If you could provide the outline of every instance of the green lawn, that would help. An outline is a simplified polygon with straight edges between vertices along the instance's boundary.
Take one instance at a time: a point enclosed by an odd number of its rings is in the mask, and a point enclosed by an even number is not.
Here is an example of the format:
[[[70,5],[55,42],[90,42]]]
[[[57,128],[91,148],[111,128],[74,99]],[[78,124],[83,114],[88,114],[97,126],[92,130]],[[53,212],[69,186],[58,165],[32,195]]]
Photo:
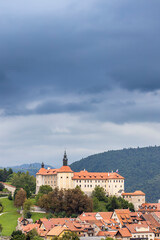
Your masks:
[[[17,208],[14,207],[14,205],[13,201],[8,200],[8,198],[0,198],[0,202],[1,202],[4,208],[3,213],[4,211],[4,214],[0,216],[0,225],[1,223],[3,228],[2,233],[2,235],[6,236],[10,236],[12,232],[16,229],[17,224],[17,220],[19,216],[20,218],[20,214],[17,213]]]
[[[34,213],[36,212],[32,213],[32,217],[31,218],[33,219],[34,223],[35,221],[41,219],[39,218],[44,218],[48,215],[45,213]]]

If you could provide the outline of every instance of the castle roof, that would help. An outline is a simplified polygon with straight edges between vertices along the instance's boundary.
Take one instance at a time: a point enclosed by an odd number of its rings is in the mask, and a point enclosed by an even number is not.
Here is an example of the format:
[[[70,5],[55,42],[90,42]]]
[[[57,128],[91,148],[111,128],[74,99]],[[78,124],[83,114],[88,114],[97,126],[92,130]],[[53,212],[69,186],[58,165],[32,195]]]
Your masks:
[[[59,169],[57,169],[57,172],[60,173],[69,172],[73,172],[69,166],[63,166]]]
[[[89,172],[85,170],[78,172],[74,172],[73,180],[74,179],[81,179],[85,180],[86,179],[99,179],[103,180],[104,178],[104,180],[107,179],[124,179],[124,177],[123,177],[117,173],[115,172],[110,173],[104,172]]]
[[[122,196],[141,196],[141,195],[145,196],[145,193],[141,191],[137,190],[139,191],[136,191],[132,193],[122,193]]]

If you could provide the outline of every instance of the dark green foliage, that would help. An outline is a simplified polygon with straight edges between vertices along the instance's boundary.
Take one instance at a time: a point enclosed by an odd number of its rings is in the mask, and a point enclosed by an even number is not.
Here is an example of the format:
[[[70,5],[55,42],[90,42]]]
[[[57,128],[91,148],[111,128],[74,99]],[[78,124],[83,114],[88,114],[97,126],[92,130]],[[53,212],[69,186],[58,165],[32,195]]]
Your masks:
[[[3,191],[4,187],[4,186],[1,182],[0,184],[0,191]]]
[[[36,229],[32,229],[28,234],[27,232],[26,239],[27,240],[32,240],[37,239],[34,237],[38,237],[38,233],[37,233]]]
[[[25,186],[28,190],[28,194],[31,194],[29,193],[30,191],[34,193],[36,188],[36,180],[34,176],[30,176],[29,173],[30,172],[23,173],[19,172],[17,173],[13,173],[13,175],[11,179],[11,184],[17,188],[25,188]]]
[[[76,233],[72,232],[73,233],[67,232],[66,232],[61,236],[63,237],[56,237],[58,236],[53,237],[53,240],[80,240],[80,239]]]
[[[26,191],[27,198],[30,198],[32,193],[31,192],[30,186],[27,184],[24,186],[24,190]]]
[[[103,209],[102,206],[105,207],[105,211],[114,211],[116,209],[128,209],[129,207],[130,211],[134,211],[134,207],[132,203],[130,203],[122,198],[120,197],[116,198],[118,197],[112,196],[114,197],[106,197],[105,201],[100,201],[95,197],[93,197],[93,208],[95,212],[97,212],[104,211],[104,207]]]
[[[7,171],[5,167],[4,169],[0,169],[0,181],[5,182],[9,179],[13,172],[11,168],[8,170]]]
[[[9,192],[8,198],[9,200],[13,200],[12,194],[10,193]]]
[[[0,203],[0,213],[4,212],[3,211],[3,206],[1,202]]]
[[[58,188],[57,188],[53,190],[53,191],[43,195],[43,196],[39,198],[38,204],[41,208],[45,208],[46,210],[51,212],[55,214],[55,216],[63,217],[66,216],[70,216],[73,214],[80,214],[84,211],[92,211],[93,209],[92,204],[92,200],[86,195],[78,188],[65,190],[58,190]]]
[[[46,194],[47,194],[53,190],[52,187],[51,187],[48,185],[42,185],[41,187],[40,185],[39,193]]]
[[[25,240],[25,234],[21,232],[23,231],[18,230],[17,231],[13,231],[11,236],[11,240]]]
[[[3,229],[2,225],[0,223],[0,235]]]
[[[46,218],[49,219],[53,218],[55,216],[51,213],[50,213],[48,214],[47,214]]]
[[[106,171],[106,172],[119,169],[119,174],[125,177],[125,192],[132,192],[136,190],[141,190],[146,193],[146,201],[151,202],[155,202],[159,199],[160,187],[160,147],[156,147],[134,148],[119,150],[110,151],[98,154],[93,155],[81,160],[76,162],[70,165],[73,171],[79,171],[85,168],[89,171],[98,172],[102,172]]]
[[[100,201],[106,201],[106,194],[104,188],[99,186],[96,186],[93,192],[92,191],[92,195],[93,199],[94,197],[98,199]]]

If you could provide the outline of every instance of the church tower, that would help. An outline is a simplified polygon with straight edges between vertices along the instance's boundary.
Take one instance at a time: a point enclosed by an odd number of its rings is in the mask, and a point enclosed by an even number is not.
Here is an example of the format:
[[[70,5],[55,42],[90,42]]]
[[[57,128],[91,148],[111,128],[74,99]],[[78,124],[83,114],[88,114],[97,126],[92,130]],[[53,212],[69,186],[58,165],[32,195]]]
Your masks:
[[[68,166],[68,161],[66,151],[64,153],[63,162],[63,166]]]

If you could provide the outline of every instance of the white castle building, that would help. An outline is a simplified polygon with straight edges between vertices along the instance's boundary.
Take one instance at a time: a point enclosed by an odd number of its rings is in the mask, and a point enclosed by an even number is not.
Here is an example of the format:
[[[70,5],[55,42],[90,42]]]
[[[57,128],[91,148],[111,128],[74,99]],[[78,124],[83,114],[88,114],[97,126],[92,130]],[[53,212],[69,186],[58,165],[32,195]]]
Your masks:
[[[76,187],[77,186],[79,186],[83,192],[89,195],[91,195],[92,192],[96,186],[98,186],[103,187],[106,193],[106,195],[111,196],[115,195],[116,196],[121,196],[121,195],[124,191],[124,177],[120,176],[117,172],[89,172],[85,169],[79,172],[75,172],[71,170],[71,169],[68,165],[68,161],[67,156],[65,151],[63,161],[63,165],[61,168],[57,169],[46,169],[45,170],[43,162],[41,169],[37,172],[36,177],[36,193],[38,193],[40,186],[44,185],[48,185],[52,187],[53,189],[57,187],[60,189],[72,189]]]

